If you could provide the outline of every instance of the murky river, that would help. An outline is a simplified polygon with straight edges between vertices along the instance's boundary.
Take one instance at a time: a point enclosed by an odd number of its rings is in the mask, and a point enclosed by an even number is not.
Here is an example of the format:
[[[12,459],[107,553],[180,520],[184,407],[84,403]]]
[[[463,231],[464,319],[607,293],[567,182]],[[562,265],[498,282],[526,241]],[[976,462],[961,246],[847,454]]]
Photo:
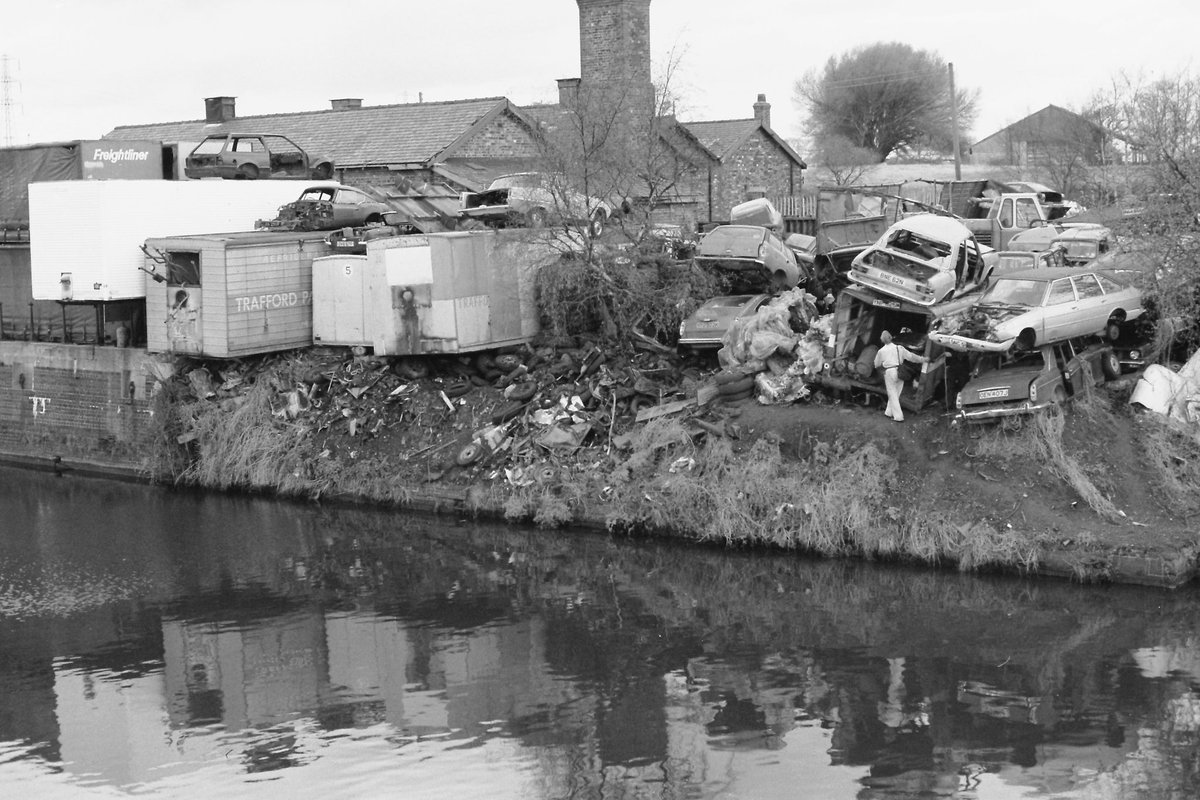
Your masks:
[[[622,540],[586,533],[551,533],[370,511],[175,492],[143,486],[0,468],[0,783],[5,797],[647,798],[1196,797],[1200,792],[1200,594],[992,579]]]

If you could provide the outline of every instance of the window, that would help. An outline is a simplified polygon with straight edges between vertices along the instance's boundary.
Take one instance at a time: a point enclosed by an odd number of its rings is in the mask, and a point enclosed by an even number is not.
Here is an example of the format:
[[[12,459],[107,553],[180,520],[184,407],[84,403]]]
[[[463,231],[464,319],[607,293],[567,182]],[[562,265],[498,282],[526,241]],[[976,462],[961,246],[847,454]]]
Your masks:
[[[1015,227],[1022,228],[1030,228],[1035,220],[1039,219],[1033,198],[1018,198],[1016,202],[1016,208]]]
[[[1072,277],[1079,299],[1095,297],[1102,297],[1104,293],[1095,275],[1093,274],[1086,274]]]
[[[232,150],[239,153],[259,153],[263,152],[264,148],[261,140],[256,137],[235,138]]]
[[[227,138],[221,137],[219,138],[207,139],[201,142],[195,149],[193,153],[197,155],[215,155],[220,153],[224,150]]]
[[[1000,226],[1004,228],[1012,228],[1014,217],[1013,210],[1013,203],[1012,199],[1005,199],[1002,203],[998,218]]]
[[[171,286],[200,286],[200,253],[185,251],[165,251],[167,274],[167,284]]]
[[[1114,281],[1104,276],[1096,275],[1096,277],[1105,293],[1110,293],[1120,291],[1123,287]]]
[[[1075,297],[1070,278],[1062,278],[1052,282],[1049,295],[1047,301],[1047,305],[1053,305],[1066,303],[1074,301]]]

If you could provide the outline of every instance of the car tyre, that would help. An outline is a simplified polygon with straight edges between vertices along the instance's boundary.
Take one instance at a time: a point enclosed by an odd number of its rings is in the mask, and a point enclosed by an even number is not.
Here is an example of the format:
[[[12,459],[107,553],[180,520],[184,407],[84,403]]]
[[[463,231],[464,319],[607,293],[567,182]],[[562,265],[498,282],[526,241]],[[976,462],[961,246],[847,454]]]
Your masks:
[[[506,374],[511,372],[522,365],[522,360],[517,354],[505,353],[499,354],[494,358],[494,363],[495,367]]]
[[[1121,365],[1118,356],[1110,349],[1103,353],[1101,359],[1101,369],[1106,380],[1113,380],[1121,376]]]
[[[317,165],[312,171],[312,179],[317,180],[327,180],[331,179],[333,170],[332,163],[324,162]]]
[[[538,383],[531,381],[513,384],[505,393],[508,398],[513,401],[525,402],[533,398],[538,389]]]
[[[428,367],[424,362],[414,359],[402,358],[391,363],[391,371],[397,376],[406,380],[412,381],[427,377],[429,372]]]
[[[603,233],[606,226],[606,217],[603,211],[598,210],[592,216],[590,224],[590,233],[593,238],[599,238]]]
[[[452,382],[445,385],[442,390],[445,395],[450,398],[455,398],[463,396],[470,392],[474,388],[472,383],[469,379]]]
[[[752,375],[746,375],[739,379],[718,386],[718,391],[720,395],[727,398],[753,389],[755,382],[755,377]]]
[[[456,457],[456,462],[459,466],[466,467],[478,461],[483,456],[483,448],[478,442],[471,442],[462,448],[458,453]]]
[[[1111,318],[1106,325],[1105,332],[1105,336],[1110,342],[1115,341],[1120,337],[1121,331],[1120,321]]]

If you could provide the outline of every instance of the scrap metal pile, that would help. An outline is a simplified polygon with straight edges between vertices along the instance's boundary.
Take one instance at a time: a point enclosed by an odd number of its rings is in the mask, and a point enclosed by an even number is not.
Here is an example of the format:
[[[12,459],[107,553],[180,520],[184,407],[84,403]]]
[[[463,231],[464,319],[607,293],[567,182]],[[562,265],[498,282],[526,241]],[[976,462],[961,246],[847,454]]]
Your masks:
[[[591,462],[628,447],[635,425],[658,416],[674,415],[694,437],[741,437],[736,408],[714,401],[724,396],[713,380],[666,348],[647,341],[637,351],[612,356],[594,344],[557,343],[460,357],[386,359],[351,355],[335,347],[240,362],[196,365],[184,371],[193,396],[228,405],[257,383],[269,381],[277,425],[302,426],[317,458],[355,458],[384,455],[398,475],[419,481],[471,482],[483,477],[524,485],[581,461]]]

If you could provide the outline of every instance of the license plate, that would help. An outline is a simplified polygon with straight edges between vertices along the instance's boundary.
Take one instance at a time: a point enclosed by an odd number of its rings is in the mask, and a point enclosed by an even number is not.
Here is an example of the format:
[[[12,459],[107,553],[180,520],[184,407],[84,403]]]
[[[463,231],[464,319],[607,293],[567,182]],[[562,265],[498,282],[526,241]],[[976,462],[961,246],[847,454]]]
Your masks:
[[[880,273],[880,278],[897,285],[902,285],[906,282],[904,278],[887,273]]]
[[[1001,389],[982,390],[977,394],[980,400],[998,399],[1008,397],[1009,393],[1009,388],[1003,388]]]
[[[714,321],[710,322],[705,321],[701,321],[696,323],[696,327],[700,329],[714,329],[718,327],[718,323]]]

